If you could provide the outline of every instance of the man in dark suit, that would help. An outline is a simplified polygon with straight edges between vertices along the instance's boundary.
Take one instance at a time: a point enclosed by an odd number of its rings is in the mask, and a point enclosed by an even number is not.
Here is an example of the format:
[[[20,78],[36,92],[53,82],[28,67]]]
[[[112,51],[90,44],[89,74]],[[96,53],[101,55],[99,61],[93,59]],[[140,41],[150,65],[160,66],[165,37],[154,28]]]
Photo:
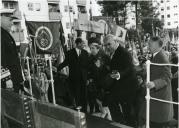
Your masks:
[[[16,17],[8,16],[7,17],[7,12],[1,12],[1,46],[1,66],[4,68],[6,68],[10,71],[11,77],[12,82],[8,81],[6,81],[6,86],[5,88],[12,85],[14,91],[18,93],[21,88],[22,90],[22,86],[21,84],[23,81],[22,73],[20,64],[20,60],[18,56],[17,48],[15,42],[13,38],[9,33],[12,25],[12,20]],[[3,88],[3,85],[2,86]]]
[[[146,86],[150,89],[150,93],[151,97],[152,97],[164,100],[172,101],[171,76],[171,71],[169,66],[159,66],[151,65],[150,70],[150,80],[152,80],[148,83],[146,83]],[[173,116],[173,106],[172,104],[164,103],[157,101],[150,100],[150,127],[153,128],[161,128],[165,127],[164,125],[171,120],[172,120]],[[162,40],[158,37],[154,37],[150,40],[149,45],[149,50],[151,51],[152,55],[151,62],[161,64],[169,64],[169,59],[165,52],[162,49],[163,44]],[[145,101],[142,105],[141,111],[140,114],[143,119],[145,119],[146,115],[146,105]]]
[[[119,107],[119,103],[121,104],[123,113],[124,113],[124,119],[126,123],[127,124],[133,126],[134,126],[134,119],[131,114],[131,110],[133,105],[133,103],[136,97],[137,84],[138,84],[136,75],[135,74],[134,66],[132,60],[132,58],[130,54],[123,46],[124,42],[121,43],[118,39],[117,41],[113,35],[109,35],[104,39],[104,43],[106,51],[110,54],[111,58],[110,66],[111,74],[112,75],[110,75],[113,80],[113,83],[111,87],[110,88],[110,93],[107,97],[106,100],[107,104],[109,107],[111,114],[113,120],[119,122],[123,123],[125,122],[121,122],[121,115]]]
[[[74,48],[67,52],[66,55],[64,62],[59,65],[58,70],[60,70],[66,66],[69,66],[69,83],[70,89],[72,93],[72,97],[73,95],[77,106],[82,106],[82,111],[85,112],[86,112],[86,106],[87,108],[86,101],[86,90],[87,78],[88,64],[88,53],[83,49],[84,47],[84,42],[81,38],[77,38],[75,42],[76,46],[76,48]]]

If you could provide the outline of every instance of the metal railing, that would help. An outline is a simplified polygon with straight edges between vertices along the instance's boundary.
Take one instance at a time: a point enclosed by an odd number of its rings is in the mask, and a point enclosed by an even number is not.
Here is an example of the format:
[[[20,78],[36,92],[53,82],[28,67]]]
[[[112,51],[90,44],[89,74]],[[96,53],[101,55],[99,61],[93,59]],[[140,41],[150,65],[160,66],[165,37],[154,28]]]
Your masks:
[[[150,100],[154,100],[160,102],[168,103],[172,104],[179,105],[179,103],[177,102],[169,101],[161,99],[155,98],[150,96],[150,90],[149,88],[145,88],[147,89],[147,93],[145,99],[146,97],[146,128],[150,128]],[[147,60],[146,64],[147,74],[147,81],[145,82],[149,83],[150,81],[150,65],[163,66],[172,66],[179,67],[179,64],[163,64],[153,63],[149,61],[151,60]],[[179,95],[179,88],[177,90]]]
[[[49,62],[50,74],[50,78],[49,82],[51,83],[52,89],[53,103],[55,106],[56,104],[55,92],[54,87],[54,82],[52,68],[52,60],[51,56],[47,58],[42,58]],[[32,84],[31,79],[32,81],[31,77],[32,79],[30,72],[29,58],[30,59],[32,59],[28,57],[25,57],[21,59],[25,59],[27,63],[26,62],[27,66],[29,80],[30,90],[31,97],[33,95],[32,90]],[[41,58],[34,58],[37,59],[43,59]]]

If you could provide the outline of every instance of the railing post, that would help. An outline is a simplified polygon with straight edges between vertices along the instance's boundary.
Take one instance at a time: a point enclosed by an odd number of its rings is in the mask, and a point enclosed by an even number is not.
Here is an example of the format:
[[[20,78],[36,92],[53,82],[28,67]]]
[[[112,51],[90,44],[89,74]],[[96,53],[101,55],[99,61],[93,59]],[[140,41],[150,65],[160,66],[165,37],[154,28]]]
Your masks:
[[[32,85],[30,72],[29,59],[28,55],[26,58],[27,62],[28,75],[29,79],[30,91],[31,96],[33,97],[32,89]]]
[[[54,87],[54,82],[52,68],[52,64],[51,57],[49,57],[49,61],[50,71],[50,76],[51,80],[49,81],[51,81],[52,91],[53,100],[53,104],[56,105],[56,101]]]
[[[146,128],[150,128],[150,89],[149,88],[145,88],[147,89],[147,93],[145,97],[146,99]],[[150,60],[147,60],[146,64],[147,74],[147,80],[146,81],[147,83],[150,82]]]

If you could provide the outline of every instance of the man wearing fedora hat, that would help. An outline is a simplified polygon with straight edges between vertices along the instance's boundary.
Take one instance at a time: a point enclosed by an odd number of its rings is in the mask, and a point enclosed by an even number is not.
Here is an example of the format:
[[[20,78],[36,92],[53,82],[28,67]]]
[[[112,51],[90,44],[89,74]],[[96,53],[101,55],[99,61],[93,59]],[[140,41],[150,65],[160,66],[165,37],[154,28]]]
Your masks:
[[[13,38],[10,34],[9,32],[10,32],[12,24],[12,20],[18,18],[18,16],[14,15],[8,15],[11,13],[6,10],[8,9],[2,9],[1,11],[0,9],[1,17],[1,68],[8,69],[11,75],[11,82],[7,82],[6,80],[5,84],[4,82],[2,88],[6,88],[8,86],[13,87],[13,90],[18,93],[22,86],[21,84],[23,81],[23,80],[20,63],[20,59],[18,58],[18,54],[15,42]]]

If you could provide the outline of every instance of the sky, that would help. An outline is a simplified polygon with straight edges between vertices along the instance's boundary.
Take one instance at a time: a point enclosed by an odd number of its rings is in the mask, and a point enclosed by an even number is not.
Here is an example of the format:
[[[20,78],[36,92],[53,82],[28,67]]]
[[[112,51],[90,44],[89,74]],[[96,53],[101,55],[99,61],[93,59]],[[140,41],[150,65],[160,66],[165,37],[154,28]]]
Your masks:
[[[95,16],[101,16],[102,15],[100,11],[101,9],[101,7],[97,4],[97,0],[91,0],[92,4],[92,15]]]

